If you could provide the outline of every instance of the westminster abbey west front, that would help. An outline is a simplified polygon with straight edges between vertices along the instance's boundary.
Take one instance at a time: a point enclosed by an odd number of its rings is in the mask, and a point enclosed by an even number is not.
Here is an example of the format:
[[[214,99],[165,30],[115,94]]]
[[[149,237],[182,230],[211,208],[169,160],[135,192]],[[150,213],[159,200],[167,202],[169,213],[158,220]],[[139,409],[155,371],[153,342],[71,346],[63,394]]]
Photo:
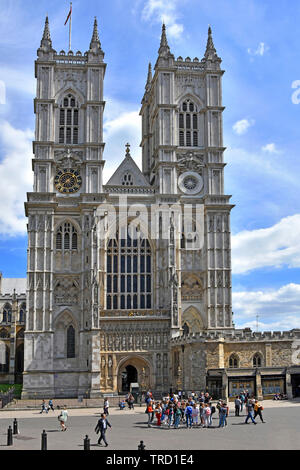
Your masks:
[[[37,94],[35,101],[36,127],[33,158],[34,186],[25,203],[28,220],[28,262],[24,350],[23,397],[74,397],[88,393],[90,397],[124,393],[132,382],[138,382],[141,390],[151,389],[163,393],[172,390],[207,390],[228,397],[244,386],[261,396],[278,387],[291,393],[299,375],[292,358],[294,343],[300,340],[300,330],[282,333],[253,333],[249,330],[235,330],[232,320],[231,291],[230,196],[224,195],[224,149],[222,135],[222,71],[210,28],[203,60],[177,57],[170,52],[164,24],[157,59],[153,69],[149,66],[140,114],[142,119],[142,170],[137,166],[130,154],[130,144],[126,145],[120,165],[105,185],[102,180],[105,155],[103,137],[103,86],[106,67],[96,19],[88,52],[58,52],[53,49],[47,17],[35,67]]]

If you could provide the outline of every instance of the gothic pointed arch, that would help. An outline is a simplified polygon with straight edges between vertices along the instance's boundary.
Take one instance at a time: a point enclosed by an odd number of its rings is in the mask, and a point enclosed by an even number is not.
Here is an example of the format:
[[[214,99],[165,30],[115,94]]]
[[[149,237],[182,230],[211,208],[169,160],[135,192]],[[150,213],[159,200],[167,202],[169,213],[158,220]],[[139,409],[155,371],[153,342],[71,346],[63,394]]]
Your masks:
[[[3,308],[2,315],[2,322],[5,323],[10,323],[12,318],[12,307],[10,303],[6,303]]]
[[[232,353],[229,358],[228,363],[229,368],[239,368],[239,365],[240,361],[239,357],[236,353]]]
[[[182,317],[182,327],[184,331],[188,331],[188,333],[193,333],[202,331],[204,328],[203,320],[199,311],[195,306],[190,306],[183,312]]]
[[[263,363],[263,357],[261,353],[257,352],[253,355],[252,361],[253,367],[258,368],[258,367],[262,367]]]
[[[75,358],[77,355],[78,345],[77,347],[78,339],[77,341],[78,333],[78,326],[73,314],[69,309],[64,309],[58,316],[55,320],[54,325],[54,345],[55,359],[66,359]]]
[[[181,98],[178,103],[178,143],[179,147],[199,147],[200,138],[199,134],[200,124],[199,120],[200,112],[203,106],[199,98],[195,97],[192,95],[187,94]]]

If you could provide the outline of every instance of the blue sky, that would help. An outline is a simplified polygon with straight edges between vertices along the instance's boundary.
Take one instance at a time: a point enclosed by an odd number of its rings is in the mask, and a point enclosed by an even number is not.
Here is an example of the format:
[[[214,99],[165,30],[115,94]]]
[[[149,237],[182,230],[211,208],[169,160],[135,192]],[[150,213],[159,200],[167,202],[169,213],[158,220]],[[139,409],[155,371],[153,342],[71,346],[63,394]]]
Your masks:
[[[98,18],[100,38],[108,66],[105,79],[105,159],[107,163],[104,176],[106,181],[123,158],[125,142],[130,141],[134,159],[140,163],[140,123],[138,113],[144,89],[148,63],[156,60],[162,20],[166,23],[169,44],[174,55],[202,59],[205,49],[208,24],[212,26],[214,42],[226,73],[223,79],[224,128],[225,162],[225,192],[232,195],[232,202],[237,205],[232,212],[233,286],[233,312],[236,326],[256,328],[256,315],[259,315],[259,330],[279,330],[300,327],[300,204],[299,200],[300,148],[300,68],[299,64],[300,50],[299,31],[300,3],[296,0],[287,1],[247,0],[126,0],[113,0],[109,2],[74,0],[73,5],[73,21],[72,50],[87,51],[91,37],[94,15]],[[57,51],[68,48],[68,27],[64,25],[70,4],[66,1],[0,0],[0,176],[2,183],[0,189],[0,269],[5,277],[24,277],[26,273],[26,222],[23,203],[32,186],[31,153],[34,128],[33,98],[35,93],[34,62],[41,38],[46,14],[48,14],[53,45]]]

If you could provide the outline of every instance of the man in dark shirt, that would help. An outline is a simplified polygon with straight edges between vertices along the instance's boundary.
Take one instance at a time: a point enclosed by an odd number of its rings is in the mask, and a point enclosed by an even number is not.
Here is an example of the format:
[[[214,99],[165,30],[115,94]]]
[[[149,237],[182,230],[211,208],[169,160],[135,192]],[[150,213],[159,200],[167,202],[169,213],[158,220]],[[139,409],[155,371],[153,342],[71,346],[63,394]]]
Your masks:
[[[110,427],[111,429],[111,426],[107,419],[105,414],[101,414],[101,417],[98,422],[96,426],[95,431],[98,434],[100,431],[100,436],[98,440],[98,444],[101,445],[101,441],[103,440],[105,444],[106,448],[108,446],[108,442],[107,444],[105,433],[106,434],[107,427]]]

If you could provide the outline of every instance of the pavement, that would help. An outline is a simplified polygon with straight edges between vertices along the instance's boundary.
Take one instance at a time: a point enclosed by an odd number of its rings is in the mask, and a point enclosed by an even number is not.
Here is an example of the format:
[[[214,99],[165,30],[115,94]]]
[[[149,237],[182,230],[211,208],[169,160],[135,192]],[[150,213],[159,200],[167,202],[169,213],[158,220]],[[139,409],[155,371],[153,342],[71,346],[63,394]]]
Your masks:
[[[0,414],[0,450],[41,450],[41,435],[44,429],[47,434],[47,442],[48,450],[83,450],[83,441],[86,435],[90,438],[91,450],[137,450],[138,443],[143,440],[147,450],[225,450],[300,450],[300,401],[263,401],[264,409],[263,413],[266,423],[261,423],[258,416],[256,427],[253,423],[244,424],[245,418],[245,412],[239,417],[234,417],[234,407],[231,402],[227,428],[218,428],[218,417],[213,418],[213,426],[209,429],[196,428],[188,429],[183,425],[178,429],[170,429],[166,426],[158,427],[154,425],[149,429],[147,425],[147,416],[144,411],[144,407],[135,406],[134,410],[120,410],[112,406],[108,418],[112,426],[107,432],[108,448],[97,446],[97,436],[94,431],[97,422],[102,411],[102,407],[96,408],[69,409],[68,430],[61,433],[58,418],[60,410],[51,411],[47,414],[40,414],[39,409],[33,410],[3,410]],[[18,422],[19,434],[13,436],[13,446],[7,446],[7,430],[10,425],[13,429],[13,421],[16,417]]]

